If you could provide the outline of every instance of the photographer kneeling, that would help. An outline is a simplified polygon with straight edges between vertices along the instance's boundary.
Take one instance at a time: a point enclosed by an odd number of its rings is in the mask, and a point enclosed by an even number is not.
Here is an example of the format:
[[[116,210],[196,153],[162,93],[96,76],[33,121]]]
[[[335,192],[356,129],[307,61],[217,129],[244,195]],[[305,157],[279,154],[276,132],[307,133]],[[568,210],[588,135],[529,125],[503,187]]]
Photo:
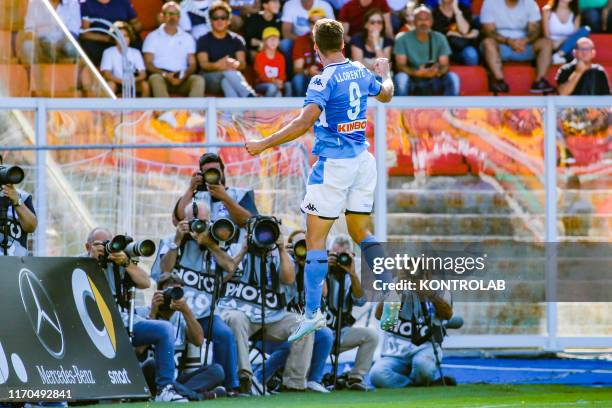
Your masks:
[[[85,247],[89,257],[98,260],[121,315],[124,325],[128,328],[129,308],[127,293],[131,284],[140,289],[147,289],[150,285],[149,275],[137,265],[137,261],[129,258],[124,251],[112,252],[107,251],[107,247],[113,237],[109,229],[95,228],[89,233]],[[174,332],[173,327],[169,322],[148,320],[143,319],[136,315],[134,317],[132,345],[136,347],[151,345],[155,345],[156,381],[157,391],[155,400],[162,402],[187,402],[186,398],[177,393],[173,385],[175,365],[174,360]]]
[[[157,285],[157,290],[153,296],[151,306],[136,310],[139,315],[152,320],[168,321],[172,324],[174,331],[174,349],[176,362],[178,369],[175,387],[184,395],[192,395],[189,399],[211,399],[225,394],[225,389],[219,386],[224,382],[224,371],[220,365],[214,364],[209,366],[205,365],[193,371],[186,373],[181,370],[182,363],[186,357],[187,342],[199,347],[204,343],[204,331],[185,300],[182,280],[174,273],[163,273],[159,278]],[[156,389],[153,379],[155,376],[155,367],[145,363],[144,372],[151,390]],[[193,395],[194,391],[199,395]]]
[[[240,269],[232,280],[228,282],[224,298],[219,303],[223,318],[234,332],[238,348],[238,363],[241,392],[250,394],[253,382],[253,373],[249,356],[249,338],[262,329],[262,288],[266,291],[264,313],[264,341],[285,342],[299,324],[300,315],[286,311],[287,301],[296,277],[293,262],[286,250],[279,229],[278,222],[267,217],[254,217],[255,222],[249,225],[249,234],[246,245],[236,259],[241,262]],[[306,389],[306,377],[311,359],[313,343],[313,336],[309,335],[302,341],[292,343],[291,348],[283,374],[283,388],[288,391],[302,391]],[[266,244],[268,249],[261,250],[256,243],[258,234],[258,227],[253,227],[262,220],[261,236],[268,240]],[[261,268],[262,252],[265,257],[266,282],[262,285],[262,273]]]
[[[442,321],[451,319],[453,312],[449,291],[431,292],[405,291],[402,295],[402,299],[398,323],[392,327],[385,328],[383,344],[380,359],[375,362],[370,372],[370,378],[373,385],[378,388],[400,388],[412,385],[419,386],[425,386],[435,384],[443,379],[439,378],[437,363],[442,361],[442,350],[439,345],[442,340]],[[376,315],[377,319],[381,318],[383,306],[381,301],[377,306]],[[446,385],[455,385],[447,381]],[[434,351],[433,343],[437,343]]]
[[[349,390],[363,391],[367,390],[364,378],[372,366],[373,358],[378,342],[377,330],[366,327],[352,327],[356,320],[352,315],[352,306],[363,306],[366,302],[360,279],[357,273],[355,258],[353,251],[353,242],[349,236],[341,234],[332,239],[328,259],[329,270],[325,282],[326,286],[323,291],[326,307],[327,326],[335,331],[340,307],[340,284],[343,279],[344,290],[342,310],[342,315],[338,354],[358,347],[354,365],[348,375],[346,386]]]
[[[37,220],[34,209],[32,196],[28,193],[20,189],[15,188],[15,184],[20,184],[25,175],[22,169],[17,166],[4,166],[0,154],[0,256],[28,256],[27,244],[28,234],[34,232],[37,226]]]
[[[224,274],[223,280],[230,279],[236,268],[236,263],[210,236],[211,224],[209,220],[210,210],[204,201],[195,201],[188,204],[182,212],[186,218],[178,223],[174,234],[163,239],[161,245],[158,256],[161,260],[159,264],[159,271],[154,266],[152,277],[159,280],[159,273],[170,272],[174,271],[183,282],[186,302],[200,324],[206,338],[212,337],[212,344],[213,362],[220,365],[223,369],[225,374],[224,387],[230,391],[237,389],[239,385],[237,371],[237,354],[236,343],[233,332],[217,314],[210,316],[217,272]],[[210,321],[212,317],[212,336],[209,332]]]

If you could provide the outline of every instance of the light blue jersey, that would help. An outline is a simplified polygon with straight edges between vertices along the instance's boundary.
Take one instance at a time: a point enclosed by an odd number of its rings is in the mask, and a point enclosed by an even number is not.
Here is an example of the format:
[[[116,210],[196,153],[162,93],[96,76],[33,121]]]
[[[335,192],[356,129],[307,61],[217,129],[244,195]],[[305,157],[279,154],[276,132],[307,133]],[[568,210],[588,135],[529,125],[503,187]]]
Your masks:
[[[368,96],[375,96],[380,93],[382,84],[376,80],[375,75],[366,68],[363,64],[347,59],[343,62],[327,65],[321,74],[314,76],[311,80],[307,90],[304,106],[311,104],[317,104],[322,111],[320,116],[314,126],[315,142],[312,153],[318,156],[335,159],[344,158],[354,158],[367,149],[368,145],[365,134],[367,123],[366,115],[367,101]]]

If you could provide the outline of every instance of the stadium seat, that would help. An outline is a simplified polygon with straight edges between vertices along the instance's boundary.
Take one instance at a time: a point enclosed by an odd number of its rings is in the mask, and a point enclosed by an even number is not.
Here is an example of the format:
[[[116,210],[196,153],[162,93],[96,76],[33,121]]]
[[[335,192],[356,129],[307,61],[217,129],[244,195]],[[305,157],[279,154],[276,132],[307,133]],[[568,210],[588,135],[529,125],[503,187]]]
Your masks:
[[[143,26],[143,31],[149,32],[156,29],[159,24],[158,20],[158,16],[161,10],[162,5],[164,4],[164,0],[132,0],[132,4]]]
[[[0,3],[0,30],[13,31],[18,31],[23,29],[25,17],[27,10],[28,1],[20,0],[2,0]]]
[[[468,96],[489,95],[488,86],[488,80],[486,71],[483,66],[451,66],[449,71],[456,73],[460,78],[460,96]]]
[[[523,64],[504,64],[503,71],[505,80],[508,84],[510,89],[509,95],[532,95],[529,91],[535,78],[535,70],[532,66]]]
[[[595,61],[603,65],[612,65],[612,34],[593,34],[590,36],[595,46],[596,50],[596,54]]]
[[[0,96],[25,97],[29,96],[29,87],[28,74],[26,69],[24,66],[16,64],[8,64],[6,65],[0,65],[0,94],[6,92],[9,94]]]
[[[480,13],[484,0],[472,0],[471,9],[472,12],[474,16],[476,16],[480,15]]]
[[[0,63],[12,62],[13,56],[12,33],[9,31],[0,30]]]
[[[32,91],[32,96],[43,97],[79,97],[80,93],[78,90],[78,76],[79,68],[77,64],[36,64],[31,66],[30,79]]]

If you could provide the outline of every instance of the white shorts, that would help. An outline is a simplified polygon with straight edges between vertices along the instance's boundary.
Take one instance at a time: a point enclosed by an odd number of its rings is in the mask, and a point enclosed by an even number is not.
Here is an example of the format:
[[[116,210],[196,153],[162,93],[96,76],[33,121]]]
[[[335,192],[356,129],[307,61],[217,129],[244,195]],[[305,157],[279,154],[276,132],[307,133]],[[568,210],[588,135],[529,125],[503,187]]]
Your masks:
[[[322,157],[315,163],[309,176],[305,196],[301,205],[301,210],[306,213],[319,216],[322,218],[337,219],[344,209],[348,213],[368,214],[372,212],[377,175],[375,158],[366,150],[359,155],[353,158],[334,159]]]

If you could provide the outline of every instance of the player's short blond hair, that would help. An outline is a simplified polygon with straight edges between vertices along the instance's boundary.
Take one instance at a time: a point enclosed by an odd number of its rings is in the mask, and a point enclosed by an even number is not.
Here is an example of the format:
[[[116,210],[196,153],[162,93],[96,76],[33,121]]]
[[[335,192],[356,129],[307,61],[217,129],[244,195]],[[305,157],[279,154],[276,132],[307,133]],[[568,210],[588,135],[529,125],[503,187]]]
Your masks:
[[[333,52],[341,52],[344,47],[344,29],[341,23],[335,20],[325,18],[317,21],[314,26],[313,33],[314,41],[320,52],[326,55]]]

